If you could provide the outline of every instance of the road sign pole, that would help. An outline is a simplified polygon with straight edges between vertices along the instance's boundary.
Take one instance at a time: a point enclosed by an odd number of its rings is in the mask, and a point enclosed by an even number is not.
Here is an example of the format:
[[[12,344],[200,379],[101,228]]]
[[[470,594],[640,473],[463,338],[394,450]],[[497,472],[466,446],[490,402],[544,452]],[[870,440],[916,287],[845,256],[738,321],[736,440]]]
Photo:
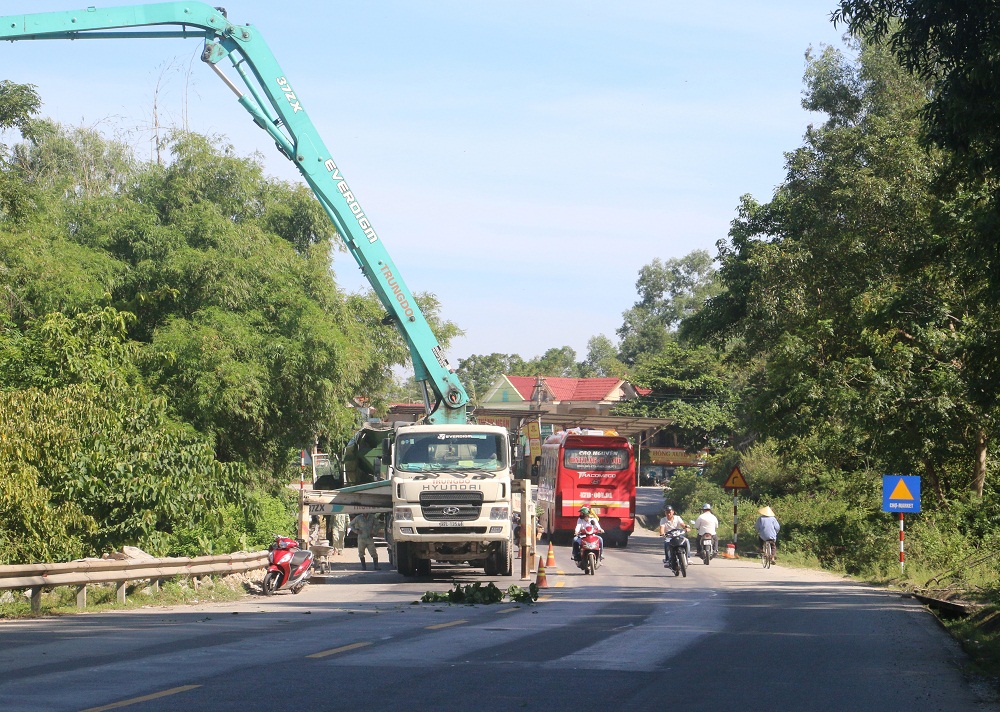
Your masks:
[[[734,512],[734,525],[733,544],[735,545],[737,542],[737,514],[738,494],[738,490],[734,490],[733,506]]]
[[[899,541],[900,551],[899,556],[901,576],[904,574],[905,558],[904,549],[904,540],[905,536],[904,527],[904,515],[901,511],[899,514]]]
[[[299,496],[299,533],[300,545],[304,548],[309,548],[309,519],[308,508],[305,503],[304,489],[304,484],[305,462],[306,454],[305,449],[301,450],[300,469]]]

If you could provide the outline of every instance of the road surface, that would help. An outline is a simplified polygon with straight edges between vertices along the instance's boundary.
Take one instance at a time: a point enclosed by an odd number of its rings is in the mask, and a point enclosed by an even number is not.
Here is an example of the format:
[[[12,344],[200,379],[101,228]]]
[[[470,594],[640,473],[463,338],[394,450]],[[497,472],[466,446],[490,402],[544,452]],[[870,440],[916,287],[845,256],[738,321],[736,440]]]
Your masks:
[[[650,709],[697,705],[699,709],[966,711],[998,709],[994,690],[965,673],[966,657],[930,614],[913,600],[825,573],[777,566],[766,571],[754,560],[692,561],[687,578],[678,578],[662,567],[662,542],[650,532],[636,532],[626,550],[611,549],[596,576],[585,576],[571,565],[568,547],[555,547],[556,565],[545,572],[549,586],[537,604],[463,605],[414,604],[425,590],[447,591],[453,581],[483,580],[478,571],[436,568],[431,580],[408,580],[389,570],[361,572],[348,551],[326,582],[312,584],[302,593],[248,598],[237,603],[66,616],[48,619],[0,622],[0,710],[11,712],[50,710],[299,710],[304,708],[396,711]],[[526,583],[512,577],[495,581],[501,586]]]

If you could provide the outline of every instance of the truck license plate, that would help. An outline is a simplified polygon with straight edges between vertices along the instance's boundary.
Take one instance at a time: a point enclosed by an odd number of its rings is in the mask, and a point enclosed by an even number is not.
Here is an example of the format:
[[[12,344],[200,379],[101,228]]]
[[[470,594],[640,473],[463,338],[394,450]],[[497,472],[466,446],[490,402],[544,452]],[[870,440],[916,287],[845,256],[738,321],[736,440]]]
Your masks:
[[[461,527],[464,523],[460,521],[443,521],[439,523],[443,527]]]

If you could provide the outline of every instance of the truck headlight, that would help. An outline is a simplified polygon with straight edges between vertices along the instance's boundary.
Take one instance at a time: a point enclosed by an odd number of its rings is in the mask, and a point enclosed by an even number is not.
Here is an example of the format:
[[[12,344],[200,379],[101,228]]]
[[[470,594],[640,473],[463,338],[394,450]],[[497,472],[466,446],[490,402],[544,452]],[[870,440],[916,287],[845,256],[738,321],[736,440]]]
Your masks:
[[[413,521],[413,516],[412,509],[408,507],[397,507],[394,511],[394,517],[395,521]]]
[[[509,510],[505,507],[500,507],[495,507],[491,508],[490,515],[491,520],[509,520]]]

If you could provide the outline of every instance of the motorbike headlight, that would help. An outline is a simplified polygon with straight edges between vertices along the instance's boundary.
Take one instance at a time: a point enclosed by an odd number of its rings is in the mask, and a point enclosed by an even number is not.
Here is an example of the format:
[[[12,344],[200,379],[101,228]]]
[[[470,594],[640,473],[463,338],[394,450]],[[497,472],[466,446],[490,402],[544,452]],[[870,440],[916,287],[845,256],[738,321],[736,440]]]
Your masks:
[[[490,515],[490,519],[495,521],[498,520],[509,520],[509,510],[505,507],[501,506],[491,508]]]

